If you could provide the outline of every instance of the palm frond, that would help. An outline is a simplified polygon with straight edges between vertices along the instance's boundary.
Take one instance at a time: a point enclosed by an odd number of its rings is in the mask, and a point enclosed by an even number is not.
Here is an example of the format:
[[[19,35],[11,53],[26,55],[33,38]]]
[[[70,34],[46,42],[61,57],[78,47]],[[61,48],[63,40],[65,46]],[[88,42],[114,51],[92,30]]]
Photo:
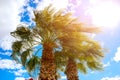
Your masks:
[[[13,59],[18,63],[20,63],[20,54],[22,53],[16,52],[12,52],[11,56],[9,56],[13,58],[11,59]]]
[[[92,70],[103,70],[103,65],[99,62],[87,62],[87,66]]]
[[[17,29],[15,30],[17,31],[11,32],[11,34],[12,36],[17,37],[23,39],[28,39],[26,40],[30,39],[31,32],[29,28],[22,25],[18,25]]]
[[[87,69],[85,65],[85,63],[78,63],[77,66],[79,70],[85,74],[87,73]]]
[[[41,63],[39,62],[41,62],[39,57],[35,56],[34,56],[27,62],[26,67],[29,72],[34,71],[35,68],[36,70],[36,66],[39,65],[39,67]]]
[[[21,56],[21,61],[23,66],[25,66],[26,63],[28,59],[26,58],[30,56],[32,50],[30,49],[28,49],[22,53]]]
[[[15,61],[19,62],[21,60],[19,58],[21,54],[21,51],[20,53],[22,46],[22,41],[15,41],[14,43],[13,41],[12,47],[12,51],[13,49],[11,56]]]
[[[64,68],[67,62],[67,58],[64,54],[64,53],[59,52],[61,51],[57,51],[54,53],[55,59],[55,61],[57,68],[58,69],[62,71],[64,71],[63,68],[64,70],[63,66]]]
[[[20,52],[22,45],[22,41],[15,41],[17,42],[13,42],[12,47],[13,52]]]

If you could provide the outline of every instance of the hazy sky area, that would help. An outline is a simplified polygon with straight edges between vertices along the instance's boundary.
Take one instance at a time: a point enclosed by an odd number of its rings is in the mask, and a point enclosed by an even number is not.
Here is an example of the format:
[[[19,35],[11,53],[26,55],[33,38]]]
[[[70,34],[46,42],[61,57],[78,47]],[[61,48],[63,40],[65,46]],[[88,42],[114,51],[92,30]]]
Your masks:
[[[105,53],[105,56],[103,60],[104,67],[104,71],[99,71],[101,72],[95,71],[91,71],[90,69],[86,75],[79,73],[80,80],[120,80],[120,35],[119,37],[120,31],[120,0],[0,0],[0,76],[1,74],[0,80],[24,80],[29,78],[29,76],[26,70],[23,68],[21,64],[16,64],[16,62],[12,60],[10,56],[12,51],[11,48],[11,44],[14,40],[14,38],[10,36],[10,32],[14,31],[16,28],[18,24],[22,24],[30,26],[35,25],[35,24],[32,20],[33,17],[34,19],[33,10],[36,10],[34,9],[40,10],[44,9],[44,7],[49,5],[50,3],[58,10],[62,8],[66,8],[68,12],[69,11],[73,12],[75,17],[77,17],[81,20],[79,21],[86,23],[88,26],[93,25],[97,26],[101,28],[102,32],[97,34],[93,35],[93,38],[99,41],[103,47],[104,47],[109,50]],[[63,73],[62,76],[61,80],[66,80],[66,77]]]

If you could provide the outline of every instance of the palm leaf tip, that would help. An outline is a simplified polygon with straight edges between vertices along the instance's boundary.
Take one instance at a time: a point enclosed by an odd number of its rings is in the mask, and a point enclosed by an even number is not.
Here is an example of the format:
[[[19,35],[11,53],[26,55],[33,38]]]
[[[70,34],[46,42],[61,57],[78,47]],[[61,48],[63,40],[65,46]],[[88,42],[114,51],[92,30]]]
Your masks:
[[[99,62],[87,62],[88,67],[92,70],[103,70],[103,65]]]
[[[39,65],[40,65],[40,58],[36,57],[38,56],[33,56],[27,63],[26,65],[27,69],[29,72],[34,71],[35,68],[36,70],[36,66]]]
[[[15,52],[20,52],[22,45],[22,41],[17,41],[13,43],[12,46],[12,50]]]
[[[85,74],[87,73],[87,69],[85,65],[82,63],[78,63],[77,66],[79,70]]]
[[[25,66],[26,62],[27,62],[27,58],[30,56],[31,50],[32,49],[28,49],[22,53],[21,56],[21,61],[23,66]]]
[[[20,51],[22,47],[22,42],[20,41],[15,41],[14,43],[13,41],[12,48],[12,52],[11,56],[15,61],[19,62],[20,61],[19,58],[20,54],[21,55]]]

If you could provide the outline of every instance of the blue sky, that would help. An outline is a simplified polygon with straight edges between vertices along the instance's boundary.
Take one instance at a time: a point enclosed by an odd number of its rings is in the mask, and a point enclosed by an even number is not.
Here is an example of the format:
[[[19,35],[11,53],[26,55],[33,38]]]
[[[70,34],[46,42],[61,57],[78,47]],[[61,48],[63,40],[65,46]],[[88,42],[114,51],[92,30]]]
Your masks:
[[[11,50],[11,44],[14,40],[14,38],[9,35],[10,32],[16,29],[17,25],[20,24],[28,25],[29,26],[34,25],[34,23],[32,20],[32,18],[34,18],[33,12],[31,12],[35,9],[41,10],[42,9],[50,3],[52,3],[56,9],[65,8],[66,8],[74,13],[74,16],[79,17],[82,22],[89,23],[86,25],[90,25],[93,24],[99,26],[101,26],[102,32],[98,34],[93,35],[93,38],[99,41],[103,47],[107,48],[108,50],[109,51],[105,53],[105,56],[103,60],[104,67],[104,71],[91,71],[90,69],[86,75],[79,73],[79,76],[81,80],[120,80],[120,38],[119,34],[120,30],[120,1],[118,0],[62,0],[64,1],[56,0],[0,0],[0,26],[1,24],[0,29],[0,75],[2,75],[0,80],[8,80],[6,79],[13,80],[25,80],[25,78],[29,79],[29,76],[27,72],[21,65],[22,64],[16,64],[16,62],[12,60],[10,56],[12,51]],[[62,75],[62,78],[59,80],[65,80],[65,75]]]

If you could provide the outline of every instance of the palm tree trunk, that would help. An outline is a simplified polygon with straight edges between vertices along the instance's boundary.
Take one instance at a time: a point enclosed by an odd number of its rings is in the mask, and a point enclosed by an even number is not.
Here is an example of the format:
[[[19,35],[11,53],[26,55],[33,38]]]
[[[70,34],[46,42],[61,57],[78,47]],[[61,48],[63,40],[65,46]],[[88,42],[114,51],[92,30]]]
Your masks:
[[[54,59],[53,48],[49,45],[51,44],[44,44],[43,47],[42,59],[41,62],[40,75],[38,80],[57,80],[56,69],[56,67]]]
[[[78,77],[77,66],[75,61],[71,58],[69,58],[68,61],[66,68],[65,75],[66,73],[67,79],[68,80],[79,80]]]

